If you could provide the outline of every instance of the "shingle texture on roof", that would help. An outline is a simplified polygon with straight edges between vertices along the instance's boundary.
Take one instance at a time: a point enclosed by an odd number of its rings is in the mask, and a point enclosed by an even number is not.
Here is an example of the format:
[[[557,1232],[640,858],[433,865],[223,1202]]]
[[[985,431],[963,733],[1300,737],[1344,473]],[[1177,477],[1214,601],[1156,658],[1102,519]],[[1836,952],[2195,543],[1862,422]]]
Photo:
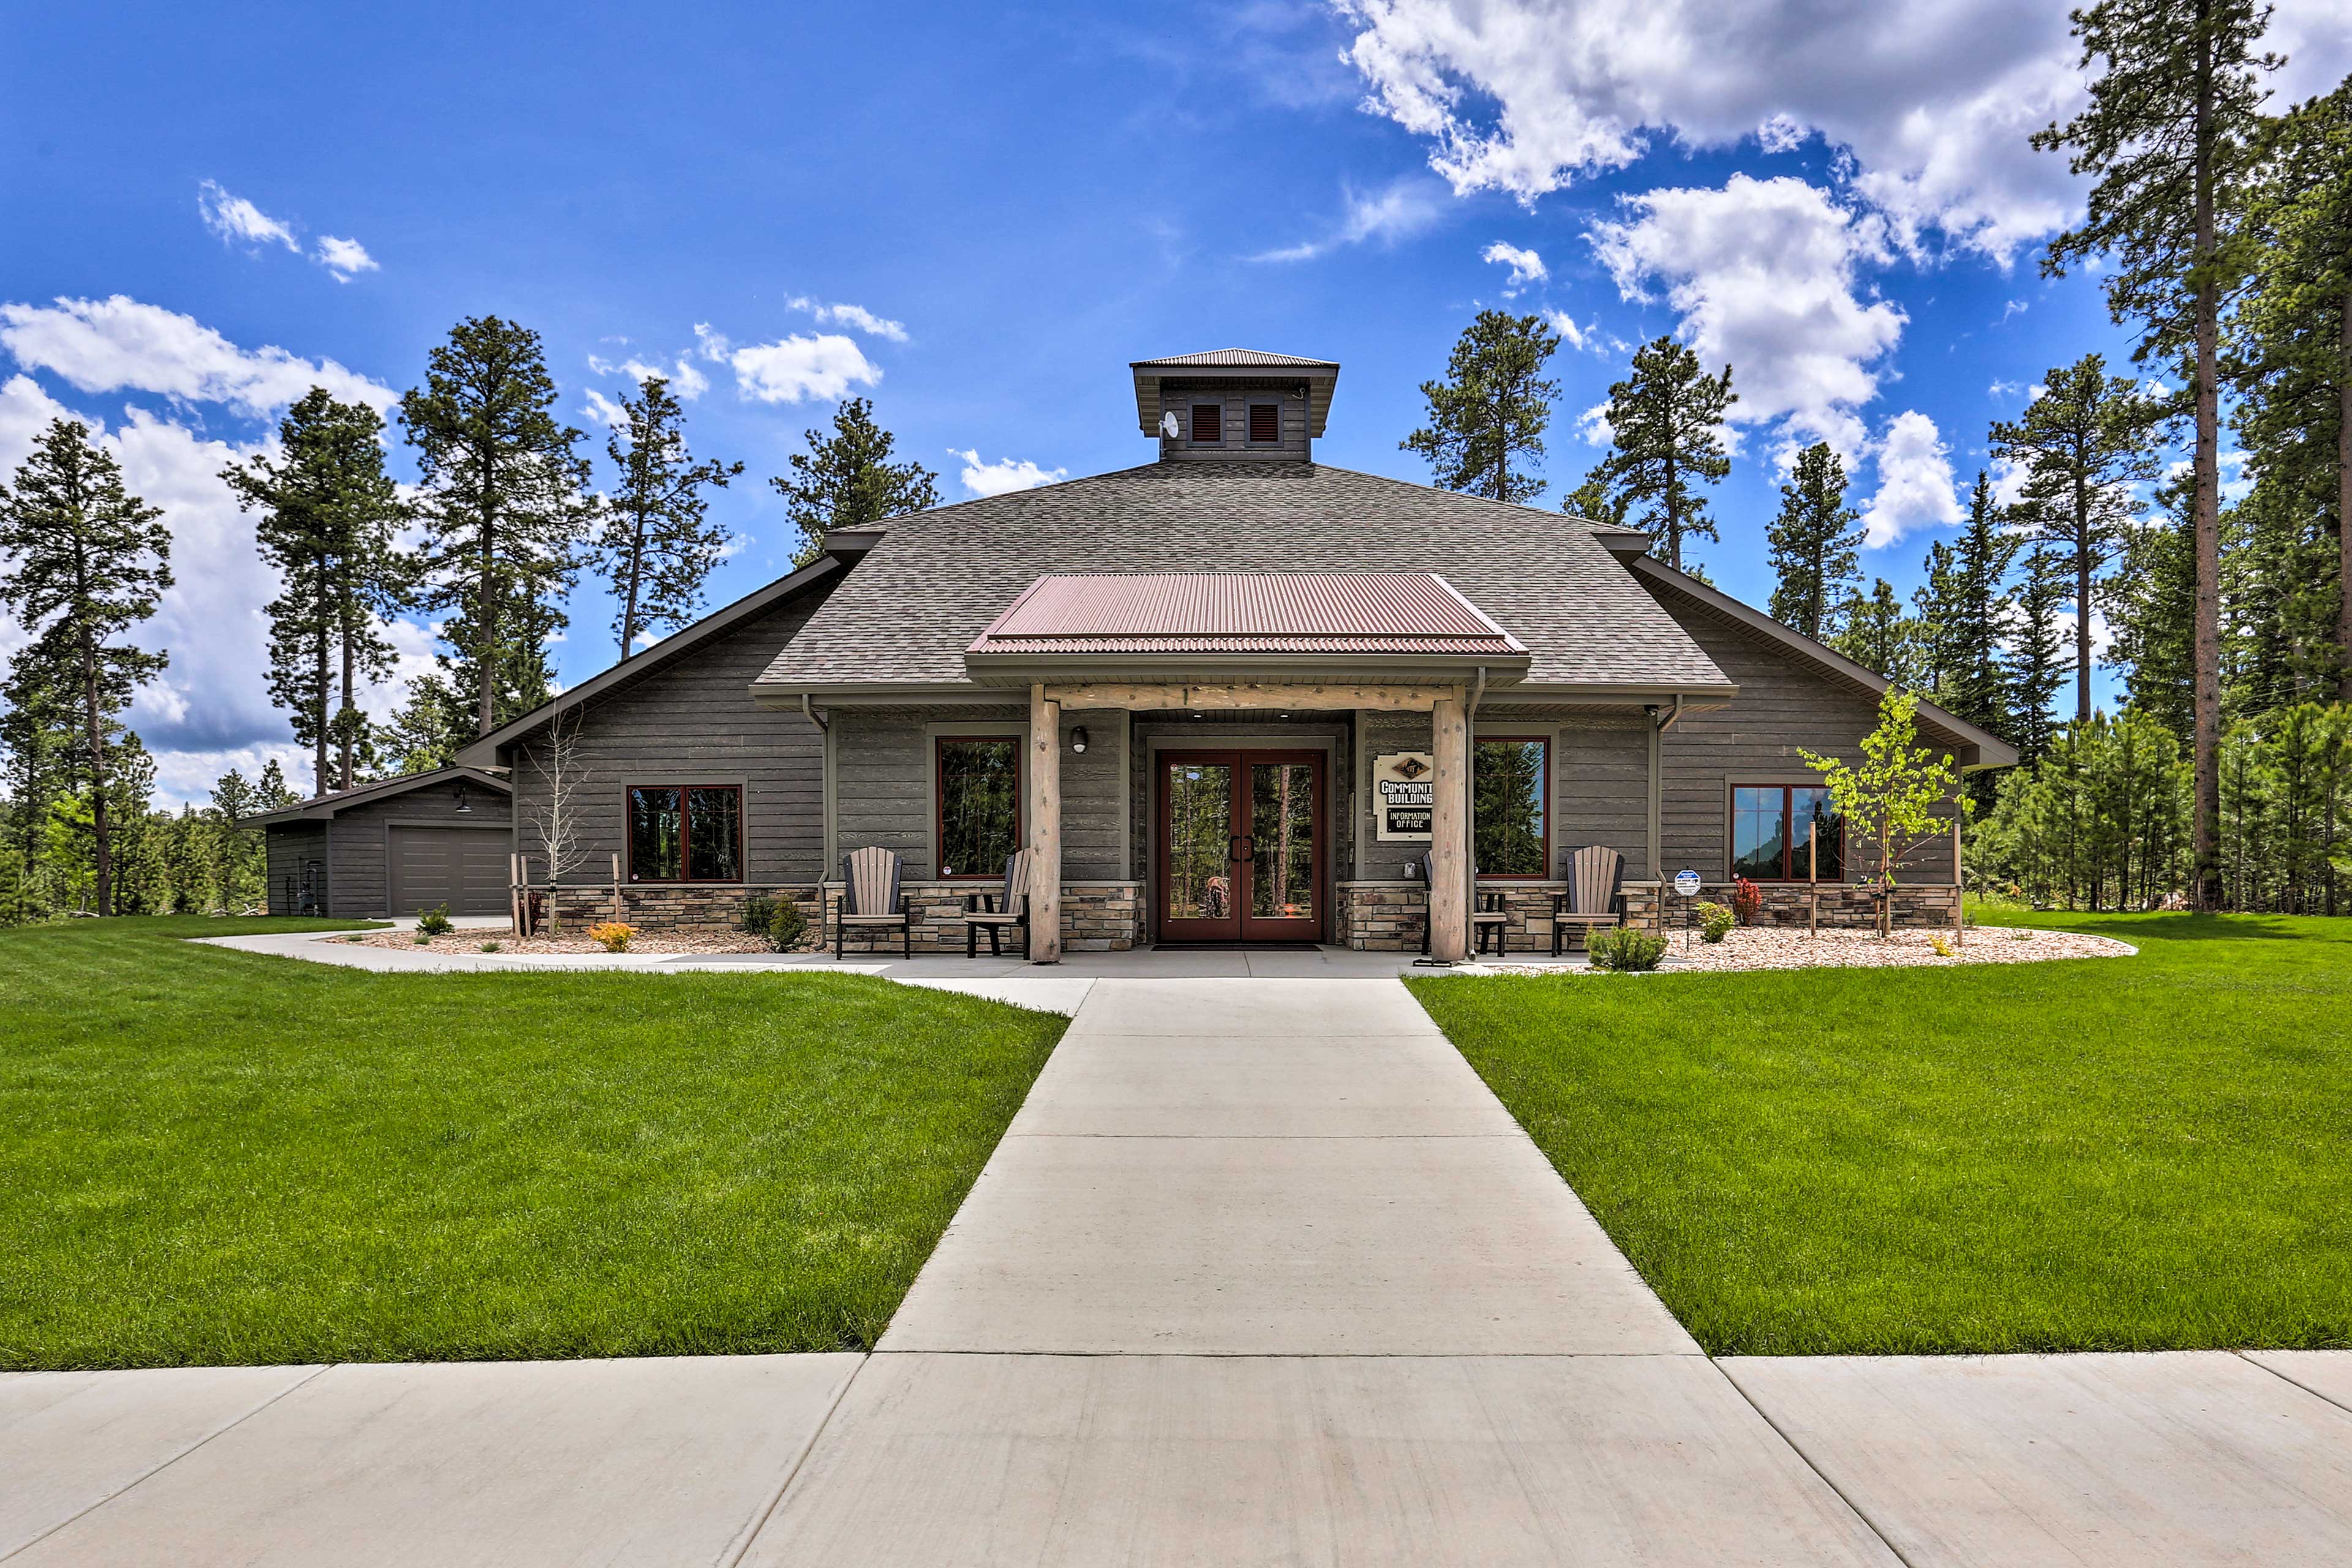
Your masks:
[[[1240,368],[1261,367],[1338,369],[1337,363],[1298,356],[1238,348],[1227,348],[1133,362],[1133,368]]]
[[[1203,653],[1427,654],[1510,658],[1526,651],[1512,637],[1433,573],[1360,572],[1357,573],[1118,574],[1054,574],[1039,578],[970,646],[971,654]]]
[[[1598,685],[1721,686],[1729,684],[1696,643],[1578,520],[1320,464],[1152,464],[891,520],[887,537],[860,563],[768,668],[762,682],[793,687],[965,683],[964,650],[1034,581],[1051,574],[1436,572],[1529,650],[1528,681]]]

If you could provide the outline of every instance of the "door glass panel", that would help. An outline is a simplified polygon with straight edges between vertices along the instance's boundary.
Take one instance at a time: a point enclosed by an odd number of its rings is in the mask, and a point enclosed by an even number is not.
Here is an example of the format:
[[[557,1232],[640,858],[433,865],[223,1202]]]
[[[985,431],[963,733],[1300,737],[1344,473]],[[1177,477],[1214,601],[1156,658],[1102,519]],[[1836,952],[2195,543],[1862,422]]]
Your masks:
[[[1314,766],[1308,763],[1255,763],[1251,766],[1252,805],[1251,830],[1255,851],[1250,914],[1257,919],[1315,919]]]
[[[1233,916],[1232,867],[1228,865],[1234,791],[1233,766],[1220,763],[1173,763],[1168,767],[1168,868],[1165,918],[1172,920],[1224,920]]]

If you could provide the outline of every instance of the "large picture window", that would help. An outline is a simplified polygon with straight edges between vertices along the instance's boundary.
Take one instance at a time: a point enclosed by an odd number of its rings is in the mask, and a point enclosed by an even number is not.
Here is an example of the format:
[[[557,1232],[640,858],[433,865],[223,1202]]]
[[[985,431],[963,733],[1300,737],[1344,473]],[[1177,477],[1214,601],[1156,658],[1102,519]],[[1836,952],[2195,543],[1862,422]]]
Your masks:
[[[1479,876],[1540,879],[1549,875],[1549,741],[1541,737],[1481,737],[1475,745],[1473,791],[1475,870]]]
[[[735,881],[741,880],[741,791],[736,785],[646,785],[628,788],[628,875],[630,882]]]
[[[943,879],[1002,879],[1005,860],[1022,847],[1022,760],[1025,740],[1013,736],[955,737],[938,740],[938,875]]]
[[[1797,785],[1736,785],[1732,792],[1732,874],[1757,881],[1803,881],[1810,873],[1823,882],[1841,880],[1843,824],[1826,788]]]

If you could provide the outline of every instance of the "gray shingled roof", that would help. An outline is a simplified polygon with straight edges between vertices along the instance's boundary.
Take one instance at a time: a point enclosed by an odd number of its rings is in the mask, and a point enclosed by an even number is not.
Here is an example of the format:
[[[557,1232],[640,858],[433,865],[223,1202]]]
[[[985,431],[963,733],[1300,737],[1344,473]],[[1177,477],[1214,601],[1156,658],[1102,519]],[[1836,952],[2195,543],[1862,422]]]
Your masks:
[[[965,648],[1032,583],[1045,574],[1437,571],[1530,650],[1528,682],[1706,689],[1732,684],[1580,520],[1322,465],[1187,463],[1149,465],[890,520],[887,532],[771,664],[761,683],[795,689],[893,683],[966,684]]]

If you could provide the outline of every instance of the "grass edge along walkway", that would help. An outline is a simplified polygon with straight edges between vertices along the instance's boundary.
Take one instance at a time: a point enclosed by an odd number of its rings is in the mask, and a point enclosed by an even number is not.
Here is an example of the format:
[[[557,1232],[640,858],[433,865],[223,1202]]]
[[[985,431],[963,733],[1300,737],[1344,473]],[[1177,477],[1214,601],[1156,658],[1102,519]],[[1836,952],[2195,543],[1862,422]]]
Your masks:
[[[1790,1354],[2347,1347],[2352,1336],[2352,921],[2312,918],[1992,914],[1989,921],[2097,932],[2137,944],[2139,957],[1969,967],[1623,976],[1416,978],[1407,984],[1678,1318],[1712,1354]],[[2013,940],[1990,923],[1970,941]]]
[[[333,927],[339,922],[172,919],[81,921],[0,931],[0,1369],[768,1352],[870,1348],[1018,1108],[1067,1021],[973,997],[846,974],[378,974],[224,951],[179,939]]]

